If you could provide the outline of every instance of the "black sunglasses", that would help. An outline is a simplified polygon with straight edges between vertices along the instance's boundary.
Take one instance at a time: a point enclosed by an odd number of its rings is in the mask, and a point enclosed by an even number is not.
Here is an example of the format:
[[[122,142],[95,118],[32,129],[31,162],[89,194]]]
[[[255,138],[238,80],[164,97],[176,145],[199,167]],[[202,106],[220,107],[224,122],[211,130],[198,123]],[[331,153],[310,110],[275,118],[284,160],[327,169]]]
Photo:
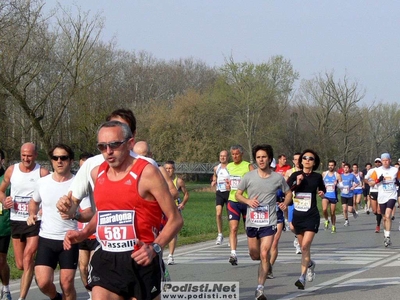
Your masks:
[[[111,150],[114,150],[118,148],[123,144],[128,141],[127,138],[126,140],[113,142],[107,143],[99,143],[97,144],[97,148],[102,152],[106,151],[108,146]]]
[[[55,161],[58,161],[59,158],[61,161],[65,161],[69,159],[69,156],[65,155],[61,156],[57,156],[53,155],[52,157],[51,155],[51,159]]]
[[[305,160],[313,161],[316,159],[314,157],[310,156],[303,156],[302,159]]]

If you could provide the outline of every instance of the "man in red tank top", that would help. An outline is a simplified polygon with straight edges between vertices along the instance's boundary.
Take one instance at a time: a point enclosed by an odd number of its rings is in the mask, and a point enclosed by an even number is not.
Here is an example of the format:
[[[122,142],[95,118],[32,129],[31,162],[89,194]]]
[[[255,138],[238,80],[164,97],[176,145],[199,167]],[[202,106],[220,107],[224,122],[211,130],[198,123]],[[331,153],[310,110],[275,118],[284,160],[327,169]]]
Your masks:
[[[133,158],[129,152],[135,142],[131,131],[128,126],[117,121],[109,121],[100,126],[97,137],[97,146],[104,156],[105,162],[92,170],[91,174],[95,184],[94,195],[97,212],[86,227],[81,231],[69,231],[64,241],[64,247],[68,249],[72,243],[80,242],[97,230],[97,237],[101,246],[94,253],[90,263],[91,269],[88,280],[88,284],[92,289],[92,295],[94,299],[115,299],[119,296],[125,299],[154,299],[161,293],[162,256],[162,249],[181,229],[183,222],[166,183],[157,167],[140,158]],[[168,219],[161,233],[159,231],[162,211]]]

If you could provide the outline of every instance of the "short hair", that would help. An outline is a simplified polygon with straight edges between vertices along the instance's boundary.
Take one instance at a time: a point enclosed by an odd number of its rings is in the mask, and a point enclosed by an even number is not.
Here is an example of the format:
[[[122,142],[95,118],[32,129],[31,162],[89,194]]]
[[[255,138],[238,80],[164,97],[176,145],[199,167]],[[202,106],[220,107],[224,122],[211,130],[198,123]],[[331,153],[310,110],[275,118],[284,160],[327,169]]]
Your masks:
[[[353,166],[357,166],[358,168],[358,164],[357,163],[353,163],[352,167]]]
[[[5,159],[5,155],[3,150],[1,148],[0,150],[0,159]]]
[[[175,162],[173,160],[169,160],[165,162],[164,165],[168,164],[173,166],[174,170],[175,168]]]
[[[294,156],[299,155],[300,157],[301,153],[300,152],[296,152],[292,155]]]
[[[368,165],[372,167],[372,164],[369,162],[368,161],[365,165],[366,168]]]
[[[350,164],[349,163],[345,163],[344,166],[344,167],[348,166],[346,167],[351,168]]]
[[[73,160],[74,158],[74,152],[71,147],[63,143],[59,143],[55,145],[48,151],[48,155],[50,158],[52,157],[55,149],[58,148],[65,150],[68,154],[69,159]]]
[[[302,158],[306,152],[311,153],[313,154],[315,159],[313,168],[312,170],[314,171],[318,169],[320,164],[320,158],[316,151],[315,151],[311,149],[306,149],[301,153],[300,160],[301,160],[299,164],[300,168],[303,169]]]
[[[253,159],[256,160],[256,153],[260,150],[262,150],[266,152],[268,156],[270,165],[273,159],[274,154],[273,153],[273,149],[271,145],[265,144],[261,144],[259,145],[255,145],[252,149],[252,151]]]
[[[284,154],[280,154],[279,156],[278,154],[278,159],[283,158],[281,157],[285,157],[286,159],[286,155]]]
[[[328,165],[329,163],[333,163],[335,167],[337,164],[338,163],[334,160],[332,159],[328,161]]]
[[[118,109],[117,109],[112,112],[106,117],[106,121],[110,121],[112,118],[119,117],[126,121],[129,125],[132,135],[135,134],[136,130],[136,119],[132,111],[133,110],[122,108]]]
[[[84,152],[80,154],[79,159],[80,160],[87,160],[89,158],[95,156],[91,153],[87,152]]]
[[[242,152],[242,154],[244,153],[244,149],[241,145],[237,144],[238,145],[233,145],[230,147],[230,151],[235,150],[239,150],[241,154]]]
[[[129,126],[126,124],[119,121],[107,121],[100,125],[97,131],[97,136],[102,128],[107,128],[120,127],[122,130],[123,136],[125,140],[127,140],[133,137],[132,132]]]

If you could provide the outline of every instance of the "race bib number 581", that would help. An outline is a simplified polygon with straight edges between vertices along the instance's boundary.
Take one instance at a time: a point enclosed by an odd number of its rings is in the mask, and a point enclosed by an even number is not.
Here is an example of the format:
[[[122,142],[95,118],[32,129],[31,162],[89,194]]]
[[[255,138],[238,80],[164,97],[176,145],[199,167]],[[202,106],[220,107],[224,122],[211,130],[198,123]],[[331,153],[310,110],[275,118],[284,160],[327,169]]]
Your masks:
[[[115,210],[111,211],[98,211],[97,228],[97,237],[104,251],[115,252],[133,251],[136,241],[136,235],[134,222],[135,216],[135,211]]]

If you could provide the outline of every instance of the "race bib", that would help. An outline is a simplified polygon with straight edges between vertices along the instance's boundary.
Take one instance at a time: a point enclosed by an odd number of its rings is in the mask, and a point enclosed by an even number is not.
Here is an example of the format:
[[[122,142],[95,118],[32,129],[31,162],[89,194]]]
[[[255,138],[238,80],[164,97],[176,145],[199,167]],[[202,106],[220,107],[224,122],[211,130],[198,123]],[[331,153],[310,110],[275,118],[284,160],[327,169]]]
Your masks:
[[[14,212],[18,215],[22,217],[28,217],[29,213],[28,212],[28,207],[31,197],[21,196],[15,196],[13,200],[14,200],[13,206]]]
[[[382,187],[384,192],[392,192],[396,189],[395,188],[394,182],[390,181],[391,182],[383,182]]]
[[[325,185],[327,193],[328,192],[334,192],[335,190],[335,185],[333,183],[329,183]]]
[[[270,224],[269,215],[269,206],[260,206],[256,208],[250,208],[250,222],[253,224],[260,226],[267,226]]]
[[[341,193],[344,194],[349,194],[350,188],[350,186],[346,185],[347,186],[343,186],[342,191]]]
[[[241,181],[241,176],[230,176],[230,182],[231,190],[237,190],[238,188],[238,186]]]
[[[295,210],[303,212],[307,212],[311,207],[312,194],[310,193],[296,193],[294,198],[293,201],[294,206]]]
[[[134,222],[135,216],[135,210],[112,210],[110,211],[99,211],[97,217],[97,238],[104,251],[113,252],[118,252],[133,251],[136,243],[137,242]]]
[[[227,190],[226,187],[226,182],[224,181],[221,181],[217,182],[217,190],[219,190],[221,192],[225,192]]]

